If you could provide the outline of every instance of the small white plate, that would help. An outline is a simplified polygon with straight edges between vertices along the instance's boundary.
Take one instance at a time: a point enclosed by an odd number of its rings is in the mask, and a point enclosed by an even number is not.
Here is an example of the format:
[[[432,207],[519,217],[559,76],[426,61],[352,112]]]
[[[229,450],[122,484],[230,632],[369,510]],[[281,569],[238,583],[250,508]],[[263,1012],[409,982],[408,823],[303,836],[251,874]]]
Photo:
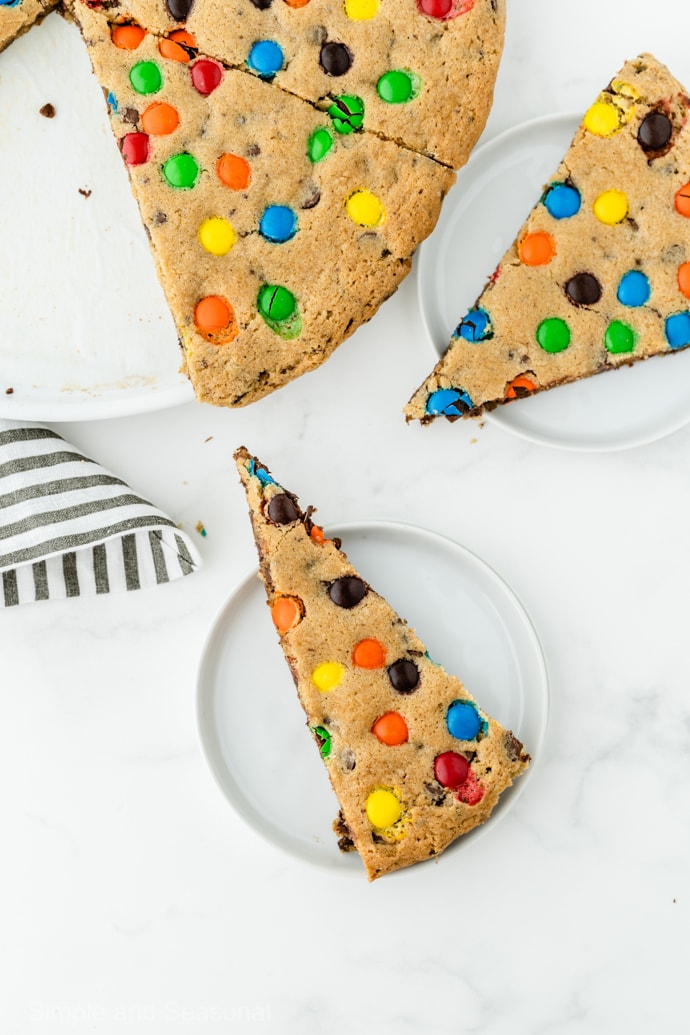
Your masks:
[[[164,298],[124,166],[111,133],[101,89],[91,71],[88,55],[77,28],[54,13],[0,55],[0,108],[2,175],[5,189],[0,226],[0,253],[3,257],[0,314],[0,417],[46,421],[83,420],[127,416],[193,400],[190,383],[179,372],[181,359],[177,332]],[[48,102],[56,108],[54,118],[41,117],[39,109]]]
[[[474,153],[449,195],[437,229],[420,248],[417,270],[421,314],[438,357],[446,351],[450,337],[465,312],[472,306],[538,198],[542,188],[556,170],[582,117],[574,114],[561,114],[528,121],[493,139]],[[524,399],[488,413],[486,418],[529,440],[568,449],[601,451],[621,449],[653,441],[678,429],[690,421],[690,349],[671,358],[659,357]]]
[[[202,746],[211,769],[223,793],[244,819],[267,839],[294,856],[342,872],[361,873],[361,864],[356,853],[341,854],[331,826],[339,807],[310,734],[266,606],[264,589],[255,572],[242,582],[225,603],[215,621],[204,648],[198,678],[197,714]],[[534,762],[541,753],[548,712],[548,682],[542,650],[529,618],[512,591],[490,567],[463,547],[434,533],[406,525],[387,522],[367,522],[327,530],[342,537],[350,561],[419,633],[434,659],[459,676],[485,709],[522,739]],[[496,823],[523,790],[529,771],[504,796],[487,824],[456,842],[449,851],[453,854]]]

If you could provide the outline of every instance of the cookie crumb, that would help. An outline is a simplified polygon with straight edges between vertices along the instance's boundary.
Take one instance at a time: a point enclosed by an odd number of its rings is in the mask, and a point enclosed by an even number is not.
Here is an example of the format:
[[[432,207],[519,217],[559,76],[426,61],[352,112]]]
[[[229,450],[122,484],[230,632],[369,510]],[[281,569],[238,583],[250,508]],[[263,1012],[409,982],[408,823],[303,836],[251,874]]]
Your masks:
[[[206,443],[212,440],[213,438],[212,434],[211,436],[209,436],[203,441]]]
[[[195,527],[196,532],[203,537],[207,537],[207,532],[202,522],[200,520]]]
[[[476,437],[470,439],[470,444],[477,444],[478,440]]]
[[[53,104],[48,102],[42,106],[39,110],[39,114],[44,117],[50,119],[54,118],[56,114],[56,110]]]
[[[79,194],[83,196],[84,198],[88,198],[92,195],[92,190],[88,188],[79,188],[78,190]]]
[[[6,387],[5,394],[8,395],[12,395],[14,392],[14,388],[12,387],[8,387],[7,389]]]

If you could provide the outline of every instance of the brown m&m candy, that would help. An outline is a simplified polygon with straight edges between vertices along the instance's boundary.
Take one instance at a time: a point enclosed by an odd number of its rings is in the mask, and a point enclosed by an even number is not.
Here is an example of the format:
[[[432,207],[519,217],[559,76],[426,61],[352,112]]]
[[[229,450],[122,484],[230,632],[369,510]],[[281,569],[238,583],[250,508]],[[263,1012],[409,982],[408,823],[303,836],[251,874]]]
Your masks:
[[[670,118],[661,111],[652,111],[644,118],[639,127],[637,139],[643,150],[647,152],[656,152],[664,150],[670,142],[672,134],[672,124]]]
[[[302,516],[299,509],[292,498],[286,493],[279,493],[272,497],[268,505],[267,510],[269,519],[275,524],[290,524],[298,520]]]
[[[333,603],[342,608],[350,609],[356,606],[366,596],[368,587],[365,582],[357,576],[343,576],[332,583],[328,590],[329,596]]]
[[[602,292],[601,285],[597,278],[592,274],[588,272],[580,272],[571,277],[565,286],[565,293],[571,303],[577,306],[587,306],[592,305],[600,300]]]

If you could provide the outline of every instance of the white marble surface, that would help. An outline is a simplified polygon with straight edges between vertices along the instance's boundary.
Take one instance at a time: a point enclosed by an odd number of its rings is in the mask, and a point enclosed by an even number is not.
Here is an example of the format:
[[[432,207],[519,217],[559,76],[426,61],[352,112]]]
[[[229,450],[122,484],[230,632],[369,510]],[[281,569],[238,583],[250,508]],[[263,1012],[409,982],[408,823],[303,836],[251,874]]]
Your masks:
[[[171,586],[91,603],[76,600],[21,607],[0,618],[0,777],[3,829],[0,863],[0,1029],[8,1033],[195,1033],[479,1033],[486,1034],[685,1032],[690,838],[690,716],[687,641],[690,491],[690,427],[651,446],[610,454],[565,453],[524,442],[491,425],[405,427],[399,408],[430,365],[411,278],[370,325],[360,330],[322,369],[244,412],[220,412],[193,404],[148,416],[63,427],[63,433],[191,529],[202,520],[204,570]],[[500,825],[449,864],[447,858],[372,884],[313,868],[280,853],[243,824],[220,795],[204,765],[195,730],[195,674],[204,637],[221,602],[255,562],[244,504],[231,463],[231,451],[241,442],[263,457],[307,501],[315,501],[325,523],[380,517],[411,522],[451,536],[489,561],[515,589],[534,619],[551,669],[552,711],[546,746],[525,792]],[[687,7],[683,2],[511,0],[506,50],[488,135],[543,112],[582,108],[627,56],[649,48],[690,84]]]

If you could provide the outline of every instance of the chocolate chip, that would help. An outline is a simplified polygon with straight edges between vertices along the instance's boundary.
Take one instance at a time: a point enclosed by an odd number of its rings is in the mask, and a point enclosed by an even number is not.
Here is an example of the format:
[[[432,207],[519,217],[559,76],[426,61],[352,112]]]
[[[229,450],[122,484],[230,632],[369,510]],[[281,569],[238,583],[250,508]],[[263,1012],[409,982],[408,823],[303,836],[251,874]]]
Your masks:
[[[260,153],[260,148],[258,144],[249,144],[246,149],[246,155],[249,157],[257,157]]]
[[[311,192],[301,206],[302,210],[308,210],[314,208],[319,202],[321,198],[321,193],[318,187],[314,186]]]
[[[416,665],[411,661],[407,659],[400,659],[388,667],[388,674],[390,682],[394,689],[400,693],[405,694],[410,693],[418,687],[419,683],[419,671]]]
[[[523,752],[523,745],[514,735],[511,731],[506,731],[504,738],[504,745],[507,756],[510,761],[517,761],[521,756]]]
[[[353,771],[356,766],[356,758],[353,749],[345,748],[342,753],[341,758],[343,766],[346,771]]]
[[[368,588],[365,582],[357,576],[345,576],[338,579],[330,585],[328,591],[331,601],[338,606],[346,609],[350,609],[356,606],[366,596]]]
[[[595,304],[600,300],[602,292],[601,284],[593,274],[586,272],[580,272],[573,276],[565,285],[565,292],[570,302],[577,306],[587,306]]]
[[[12,387],[8,387],[7,389],[6,387],[5,394],[8,395],[12,395],[14,392],[14,388]]]
[[[655,152],[662,151],[668,144],[671,139],[673,126],[670,119],[664,113],[657,111],[652,111],[644,118],[639,128],[637,138],[640,145],[645,152]]]
[[[322,46],[320,54],[320,63],[322,68],[328,75],[335,76],[340,76],[348,72],[352,65],[353,61],[353,55],[349,49],[345,44],[337,42],[328,42]]]
[[[286,493],[280,493],[272,497],[267,508],[269,518],[273,523],[282,525],[292,523],[300,518],[301,514],[293,499]]]
[[[257,9],[262,10],[267,10],[272,5],[272,0],[249,0]]]
[[[152,222],[156,225],[160,225],[164,224],[167,220],[167,214],[159,210],[154,214],[152,218]]]
[[[139,118],[139,112],[134,107],[127,107],[122,111],[121,116],[124,121],[132,125],[137,125]]]
[[[188,17],[194,2],[194,0],[166,0],[166,5],[171,16],[178,21],[184,21]]]
[[[46,118],[51,119],[55,117],[56,111],[54,105],[51,103],[45,103],[39,110],[39,114]]]

